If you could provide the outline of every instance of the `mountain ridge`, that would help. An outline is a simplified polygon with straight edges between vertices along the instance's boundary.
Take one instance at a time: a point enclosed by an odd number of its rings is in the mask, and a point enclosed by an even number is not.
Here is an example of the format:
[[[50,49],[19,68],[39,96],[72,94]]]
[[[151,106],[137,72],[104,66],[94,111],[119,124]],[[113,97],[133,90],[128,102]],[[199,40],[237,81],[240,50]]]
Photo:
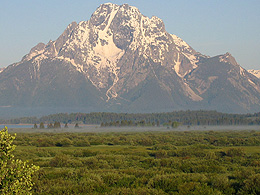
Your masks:
[[[257,70],[251,69],[247,71],[252,74],[258,78],[260,78],[260,70]]]
[[[156,112],[186,109],[215,109],[219,111],[244,112],[256,112],[260,107],[260,81],[240,66],[232,55],[228,53],[213,57],[205,56],[196,51],[184,41],[175,35],[166,32],[163,21],[155,16],[149,18],[141,14],[138,9],[127,4],[119,5],[108,3],[98,7],[88,21],[72,22],[55,41],[50,41],[46,44],[42,43],[37,44],[20,62],[10,65],[0,73],[0,84],[1,94],[0,106],[29,106],[33,107],[40,106],[81,106],[106,111],[131,112]]]

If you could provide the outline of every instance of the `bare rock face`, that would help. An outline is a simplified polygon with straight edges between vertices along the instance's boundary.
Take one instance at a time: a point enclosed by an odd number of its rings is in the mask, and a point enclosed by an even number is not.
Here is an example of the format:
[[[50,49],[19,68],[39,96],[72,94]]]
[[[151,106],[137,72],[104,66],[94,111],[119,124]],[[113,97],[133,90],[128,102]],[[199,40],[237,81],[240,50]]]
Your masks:
[[[225,112],[246,112],[257,111],[260,107],[260,81],[254,76],[239,65],[232,55],[228,53],[214,57],[208,57],[197,52],[178,36],[167,33],[162,20],[155,16],[149,18],[141,14],[137,8],[125,4],[119,5],[108,3],[102,5],[94,12],[89,20],[78,23],[72,22],[65,30],[58,39],[45,44],[41,43],[32,48],[30,52],[18,63],[12,64],[0,72],[0,106],[55,107],[83,107],[88,111],[151,112],[158,112],[184,109],[212,109]]]

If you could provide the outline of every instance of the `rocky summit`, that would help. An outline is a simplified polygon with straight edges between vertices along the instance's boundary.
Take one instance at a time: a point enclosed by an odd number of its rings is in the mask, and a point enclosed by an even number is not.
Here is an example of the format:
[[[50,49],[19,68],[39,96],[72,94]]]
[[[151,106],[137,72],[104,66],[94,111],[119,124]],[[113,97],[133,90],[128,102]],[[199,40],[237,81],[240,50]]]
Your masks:
[[[0,107],[33,109],[46,108],[63,108],[60,110],[69,112],[73,109],[86,112],[100,111],[123,112],[164,112],[176,110],[198,109],[215,110],[224,112],[235,113],[257,112],[260,108],[260,80],[239,65],[230,53],[213,57],[206,56],[196,51],[184,41],[175,35],[166,32],[164,22],[159,18],[154,16],[150,18],[142,15],[137,8],[126,4],[122,5],[107,3],[98,7],[89,20],[78,23],[72,21],[58,39],[45,44],[40,43],[31,49],[29,53],[23,57],[21,61],[13,64],[0,71]]]

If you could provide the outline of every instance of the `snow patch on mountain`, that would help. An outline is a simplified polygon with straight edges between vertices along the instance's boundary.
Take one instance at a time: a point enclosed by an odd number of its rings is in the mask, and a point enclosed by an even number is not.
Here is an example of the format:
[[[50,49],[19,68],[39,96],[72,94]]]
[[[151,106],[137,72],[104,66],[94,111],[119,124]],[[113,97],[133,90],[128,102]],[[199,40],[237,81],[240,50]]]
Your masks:
[[[177,36],[173,34],[171,34],[172,37],[174,42],[176,45],[177,47],[178,45],[178,50],[180,51],[187,50],[191,51],[190,47],[187,43]]]
[[[67,58],[62,56],[58,56],[60,57],[57,57],[57,59],[63,60],[69,63],[75,67],[77,71],[81,72],[85,71],[83,69],[83,65],[77,64],[76,64],[74,59]]]
[[[226,54],[222,55],[219,56],[219,62],[222,62],[230,64],[235,66],[239,66],[240,68],[240,66],[236,61],[234,57],[228,52]]]
[[[228,63],[228,62],[227,58],[230,56],[227,56],[223,55],[219,57],[219,61],[221,62]]]
[[[193,68],[194,69],[198,67],[197,64],[199,62],[198,57],[192,54],[188,53],[183,53],[184,56],[188,59],[189,59],[190,63],[192,64]]]
[[[78,26],[78,40],[79,40],[81,41],[79,42],[83,44],[75,43],[76,44],[80,45],[80,47],[83,47],[85,42],[89,40],[89,28],[87,28],[88,26],[88,21],[81,21]]]
[[[202,97],[198,95],[192,90],[188,84],[189,83],[184,82],[186,90],[185,91],[186,95],[191,99],[194,101],[201,101],[204,99]]]
[[[116,46],[113,40],[113,33],[109,31],[109,29],[110,25],[118,11],[118,9],[115,9],[115,6],[113,6],[112,12],[108,15],[109,19],[108,18],[108,23],[104,29],[105,30],[99,30],[98,32],[98,36],[99,38],[97,44],[93,49],[95,54],[100,56],[102,58],[101,62],[98,67],[97,65],[98,70],[103,64],[103,66],[108,65],[107,61],[112,62],[111,64],[114,65],[114,63],[116,63],[119,56],[123,56],[122,55],[124,52]]]
[[[37,56],[43,53],[44,51],[45,53],[46,48],[44,43],[40,43],[38,44],[30,50],[29,54],[25,55],[22,60],[23,61],[28,61],[35,57],[36,56]]]
[[[199,61],[198,56],[195,55],[196,53],[187,43],[177,36],[173,34],[171,34],[171,36],[175,45],[176,45],[176,49],[188,59],[192,65],[193,70],[194,69],[198,67],[197,65],[198,61]],[[177,69],[174,70],[178,71],[176,73],[180,76],[178,67]],[[189,72],[186,72],[186,73],[181,76],[183,77]],[[180,64],[177,64],[178,65],[174,65],[177,66]],[[176,64],[176,62],[174,63]]]
[[[176,62],[174,59],[175,66],[174,64],[174,69],[177,75],[181,77],[183,76],[179,73],[180,69],[180,65],[181,65],[179,53],[177,54],[178,56]]]
[[[34,63],[39,62],[45,59],[49,59],[47,58],[49,57],[43,54],[41,54],[37,56],[31,61]]]
[[[260,70],[254,70],[252,69],[247,71],[252,74],[258,78],[260,78]]]
[[[0,73],[4,71],[5,67],[1,68],[0,69]]]
[[[260,91],[260,89],[258,85],[250,79],[248,79],[248,81],[259,93]]]
[[[252,85],[257,85],[250,79],[248,79],[249,83],[254,84]]]
[[[240,68],[240,74],[241,76],[245,76],[245,69],[241,68],[243,67],[238,67]]]
[[[41,49],[43,50],[37,51],[37,50],[32,52],[27,56],[27,60],[29,60],[36,56],[40,55],[41,54],[45,51],[45,49]]]

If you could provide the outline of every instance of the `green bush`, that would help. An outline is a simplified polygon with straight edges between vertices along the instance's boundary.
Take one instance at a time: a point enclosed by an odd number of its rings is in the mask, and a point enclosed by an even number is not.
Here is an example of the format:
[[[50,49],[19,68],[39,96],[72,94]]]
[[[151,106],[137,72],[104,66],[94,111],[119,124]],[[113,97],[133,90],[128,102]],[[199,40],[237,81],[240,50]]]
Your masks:
[[[33,165],[28,165],[28,163],[14,158],[13,152],[15,148],[13,144],[13,140],[15,139],[15,135],[13,136],[8,133],[8,129],[6,128],[0,131],[0,193],[8,195],[9,194],[31,194],[31,190],[33,185],[32,176],[32,175],[40,168]]]

